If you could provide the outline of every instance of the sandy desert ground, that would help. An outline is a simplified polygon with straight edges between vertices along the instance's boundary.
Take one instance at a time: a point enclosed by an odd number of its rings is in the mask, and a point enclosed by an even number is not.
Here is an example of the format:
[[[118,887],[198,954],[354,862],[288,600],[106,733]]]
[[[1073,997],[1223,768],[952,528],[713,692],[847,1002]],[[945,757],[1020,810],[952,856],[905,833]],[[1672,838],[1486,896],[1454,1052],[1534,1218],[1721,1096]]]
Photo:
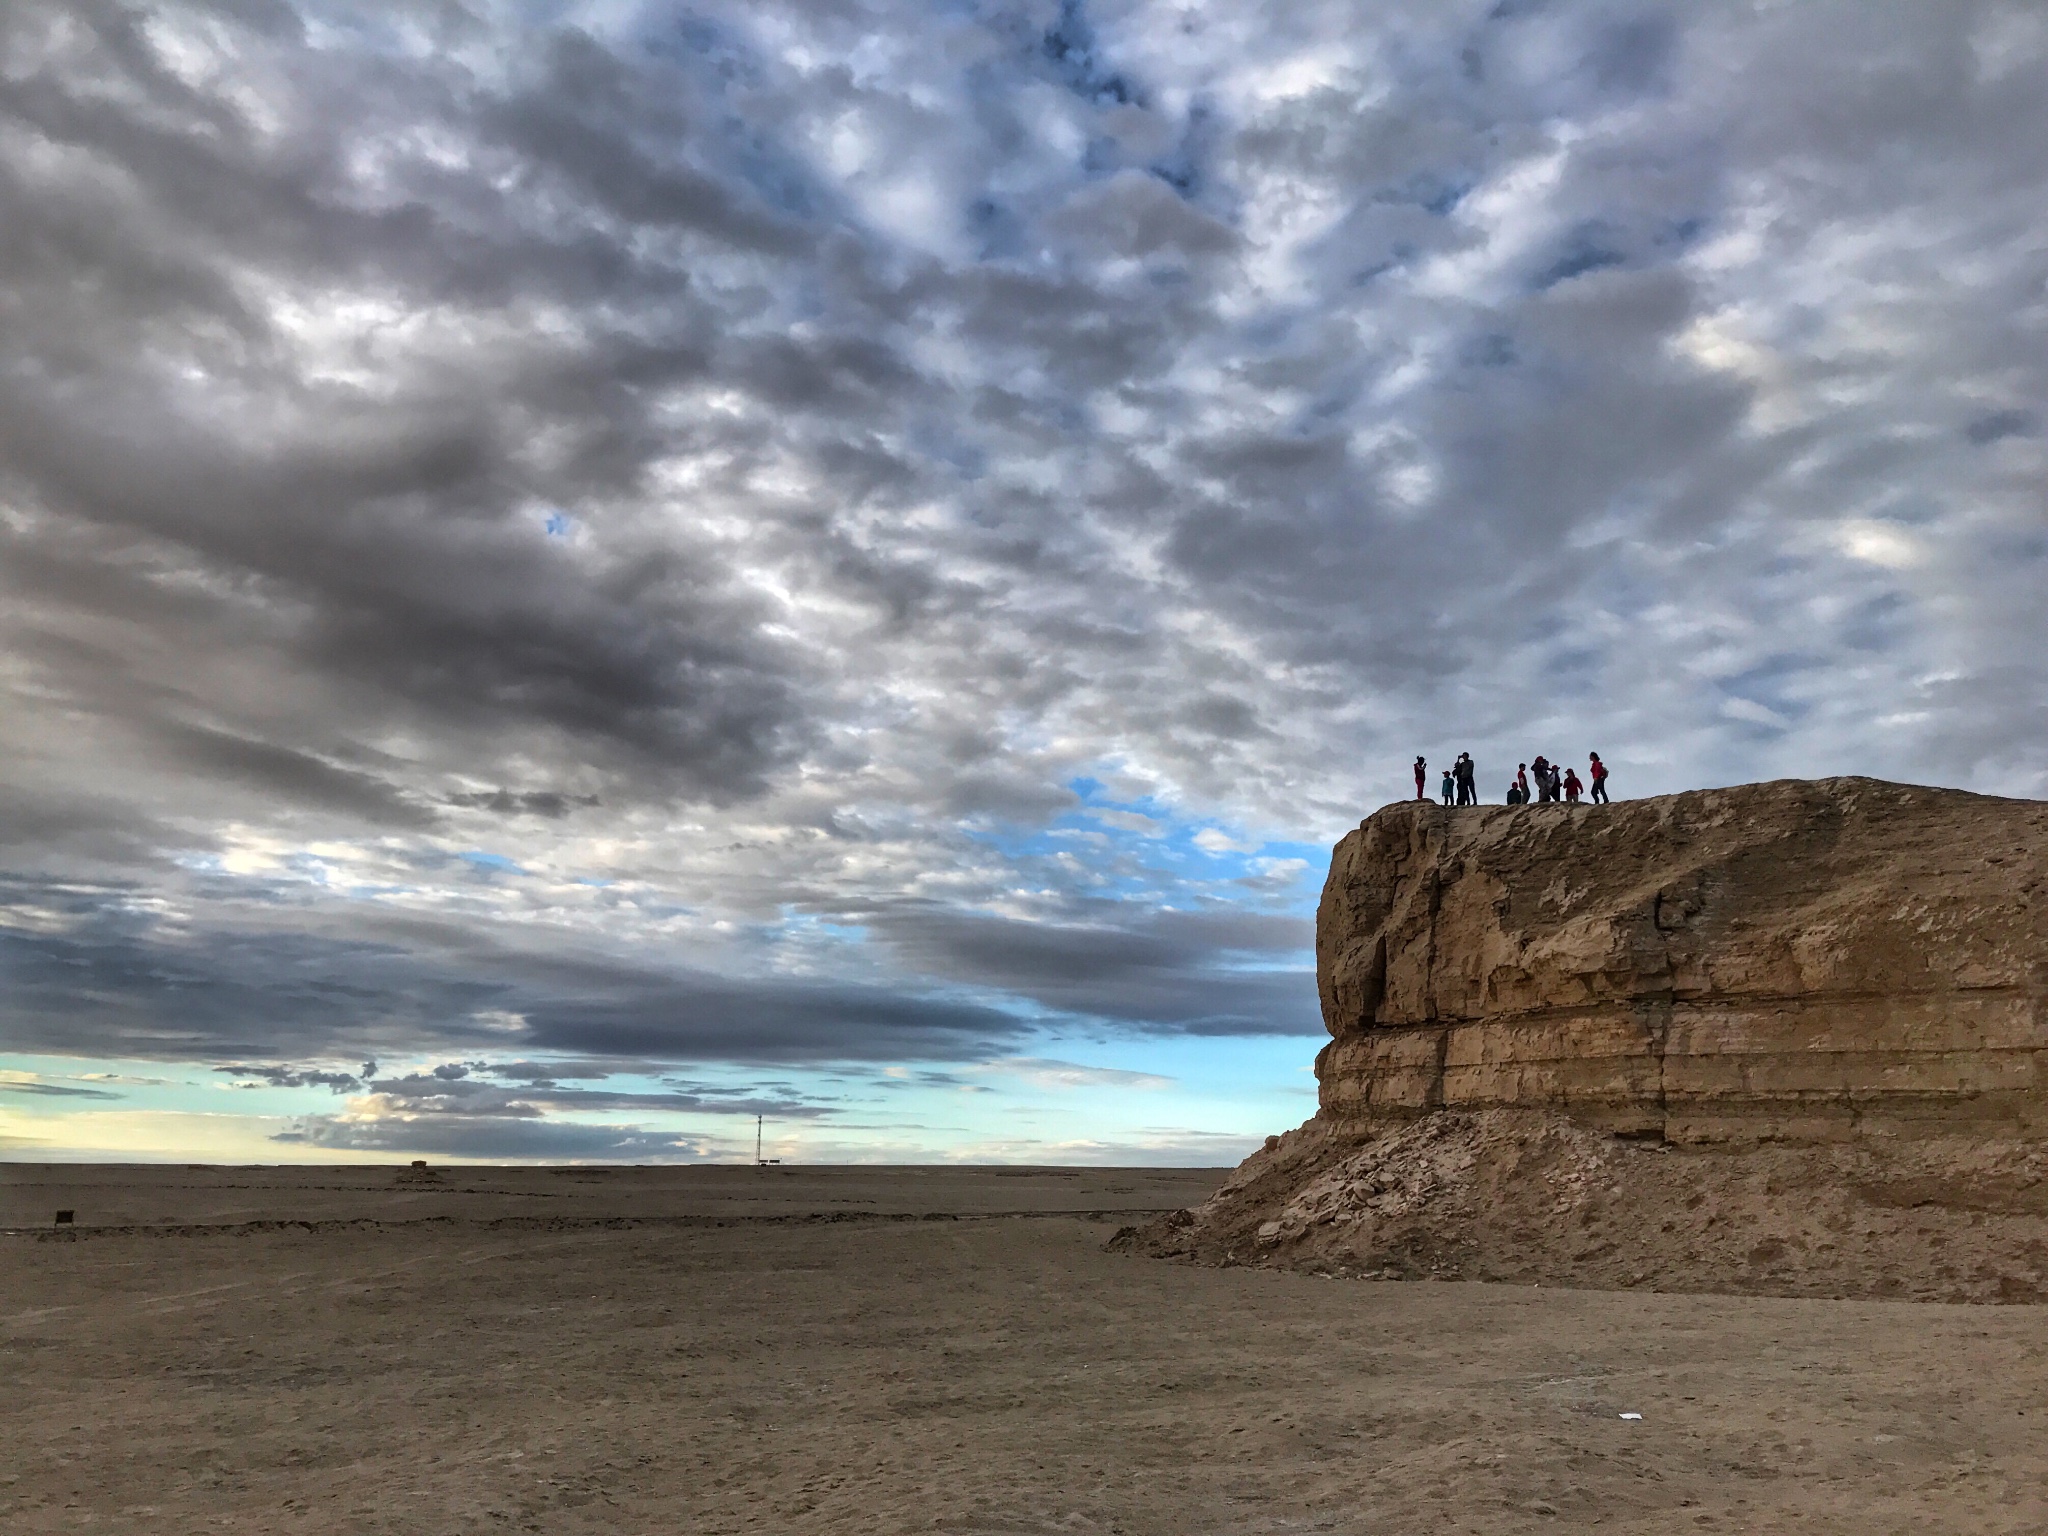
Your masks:
[[[1475,1284],[1377,1282],[1186,1265],[1102,1251],[1119,1224],[1202,1197],[1221,1171],[945,1169],[444,1170],[425,1182],[393,1169],[120,1169],[10,1166],[0,1173],[0,1457],[0,1531],[867,1532],[1384,1533],[1567,1531],[2038,1532],[2048,1528],[2048,1309],[1593,1292]],[[78,1211],[73,1231],[48,1226],[60,1206]]]

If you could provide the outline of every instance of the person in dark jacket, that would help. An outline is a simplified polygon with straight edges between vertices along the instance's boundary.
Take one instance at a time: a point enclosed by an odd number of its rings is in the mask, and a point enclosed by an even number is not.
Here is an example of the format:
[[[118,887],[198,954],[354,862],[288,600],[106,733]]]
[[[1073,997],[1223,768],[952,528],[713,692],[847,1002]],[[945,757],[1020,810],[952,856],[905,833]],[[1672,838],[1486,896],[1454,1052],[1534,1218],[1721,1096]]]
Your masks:
[[[1535,779],[1537,803],[1548,803],[1553,797],[1554,793],[1550,776],[1550,766],[1546,757],[1540,754],[1533,760],[1530,766]]]
[[[1476,780],[1476,766],[1468,753],[1461,753],[1454,770],[1457,794],[1456,804],[1460,806],[1477,805]]]
[[[1414,763],[1414,775],[1416,790],[1415,798],[1419,801],[1426,801],[1427,768],[1424,756],[1418,755]]]

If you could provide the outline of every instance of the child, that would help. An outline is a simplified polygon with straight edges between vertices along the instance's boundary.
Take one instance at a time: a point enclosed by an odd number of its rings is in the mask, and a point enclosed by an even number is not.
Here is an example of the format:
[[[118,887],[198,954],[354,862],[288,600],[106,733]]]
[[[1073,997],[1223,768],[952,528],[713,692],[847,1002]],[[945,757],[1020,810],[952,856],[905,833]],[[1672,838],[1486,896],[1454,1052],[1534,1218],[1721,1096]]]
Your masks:
[[[1443,805],[1453,806],[1455,791],[1453,774],[1447,768],[1442,775],[1440,792]]]
[[[1563,777],[1563,788],[1566,802],[1572,804],[1578,803],[1583,786],[1575,771],[1567,768]]]

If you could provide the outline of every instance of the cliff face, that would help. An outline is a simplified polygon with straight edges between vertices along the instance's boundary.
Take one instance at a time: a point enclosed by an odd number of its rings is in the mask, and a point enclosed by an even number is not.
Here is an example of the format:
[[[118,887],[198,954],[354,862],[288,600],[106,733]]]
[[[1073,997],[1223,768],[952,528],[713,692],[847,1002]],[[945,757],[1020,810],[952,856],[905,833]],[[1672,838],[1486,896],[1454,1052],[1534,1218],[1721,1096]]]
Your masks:
[[[1119,1236],[1124,1245],[1157,1255],[1385,1277],[1432,1276],[1819,1295],[1907,1296],[1955,1300],[2048,1299],[2048,805],[1854,779],[1779,782],[1595,807],[1448,808],[1421,803],[1387,806],[1337,844],[1318,919],[1318,977],[1330,1040],[1317,1059],[1321,1109],[1304,1127],[1269,1140],[1207,1203]]]
[[[1444,1108],[1545,1107],[1587,1124],[1685,1142],[1734,1138],[1806,1139],[1994,1120],[2030,1136],[2048,1124],[2048,806],[1860,779],[1768,783],[1603,806],[1453,809],[1418,803],[1386,807],[1337,844],[1317,923],[1318,977],[1330,1042],[1317,1061],[1324,1118],[1366,1125]]]

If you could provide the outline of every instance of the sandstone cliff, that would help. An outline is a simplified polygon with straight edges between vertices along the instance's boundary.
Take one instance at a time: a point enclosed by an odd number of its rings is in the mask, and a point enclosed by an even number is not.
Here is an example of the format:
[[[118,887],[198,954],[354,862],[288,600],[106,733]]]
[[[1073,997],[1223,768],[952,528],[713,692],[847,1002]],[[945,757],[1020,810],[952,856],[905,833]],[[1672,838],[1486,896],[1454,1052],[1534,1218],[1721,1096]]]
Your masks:
[[[1997,1117],[2031,1133],[2046,1107],[2035,1058],[2047,1045],[2048,806],[1860,779],[1774,782],[1604,806],[1451,809],[1414,803],[1387,807],[1337,844],[1318,919],[1318,977],[1331,1043],[1317,1065],[1325,1114],[1367,1120],[1443,1107],[1548,1106],[1590,1123],[1681,1140],[1832,1135],[1864,1123]]]
[[[1317,1060],[1321,1107],[1315,1118],[1249,1161],[1212,1201],[1138,1237],[1152,1252],[1340,1268],[1863,1294],[2030,1296],[2048,1286],[2048,1054],[2048,805],[1849,778],[1768,783],[1603,806],[1458,808],[1411,802],[1385,807],[1337,844],[1317,923],[1318,978],[1330,1041]]]

